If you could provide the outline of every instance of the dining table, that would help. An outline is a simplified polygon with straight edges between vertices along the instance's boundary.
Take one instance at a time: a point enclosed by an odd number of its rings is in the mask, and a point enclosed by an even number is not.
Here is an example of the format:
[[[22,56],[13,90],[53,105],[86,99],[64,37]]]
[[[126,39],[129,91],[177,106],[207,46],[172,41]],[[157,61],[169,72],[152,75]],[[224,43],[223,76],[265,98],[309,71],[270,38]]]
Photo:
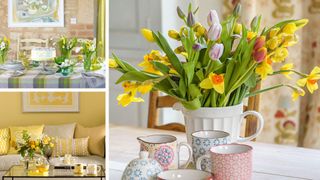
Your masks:
[[[255,180],[311,180],[320,180],[320,150],[274,144],[250,141],[243,143],[253,147],[253,168],[252,179]],[[109,180],[120,180],[123,173],[128,163],[139,156],[140,146],[137,140],[137,137],[153,134],[169,134],[177,137],[178,142],[186,142],[187,138],[185,133],[180,132],[134,127],[132,127],[110,124],[109,163]],[[188,158],[188,153],[187,149],[181,148],[180,157],[183,162],[186,162]]]
[[[33,67],[28,69],[18,70],[22,74],[15,75],[17,71],[8,70],[4,69],[0,69],[0,88],[105,88],[105,75],[106,71],[104,69],[96,71],[88,72],[84,72],[83,68],[82,66],[78,66],[74,68],[74,72],[67,76],[63,76],[61,73],[45,74],[41,73],[43,67]]]

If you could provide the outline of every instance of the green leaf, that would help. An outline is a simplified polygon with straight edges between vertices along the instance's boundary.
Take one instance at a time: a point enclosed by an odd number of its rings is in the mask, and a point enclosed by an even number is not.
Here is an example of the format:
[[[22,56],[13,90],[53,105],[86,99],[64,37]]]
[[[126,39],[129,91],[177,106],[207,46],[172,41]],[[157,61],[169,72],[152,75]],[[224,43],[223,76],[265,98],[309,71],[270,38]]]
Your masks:
[[[117,84],[118,84],[124,81],[134,81],[143,82],[147,80],[159,78],[159,76],[153,75],[138,71],[131,71],[129,72],[128,72],[124,74],[120,77],[116,83]]]
[[[164,74],[168,74],[170,70],[170,68],[162,63],[161,63],[157,61],[151,61],[151,62],[157,70],[158,70]]]
[[[128,71],[137,71],[137,69],[133,67],[133,66],[117,57],[115,54],[112,54],[114,59],[116,62],[123,70]]]
[[[213,60],[213,67],[212,72],[214,72],[218,70],[222,67],[223,67],[223,65],[220,60]]]
[[[203,81],[201,80],[205,79],[203,72],[203,71],[204,70],[200,69],[196,72],[196,76],[198,77],[199,81]]]
[[[245,85],[251,88],[256,86],[257,78],[256,79],[256,74],[254,73],[252,73],[248,80],[245,82]]]
[[[202,95],[201,91],[197,85],[195,84],[190,84],[189,89],[188,87],[188,91],[190,94],[192,99],[197,98],[198,98]]]
[[[200,98],[195,98],[194,100],[190,101],[181,101],[182,104],[186,109],[193,110],[199,109],[201,107],[201,103],[199,99]]]
[[[195,66],[193,62],[188,62],[183,64],[183,68],[187,77],[187,82],[185,83],[189,84],[191,83],[194,75],[194,73],[195,69],[194,71]]]
[[[186,88],[187,88],[183,79],[180,79],[179,84],[179,90],[182,96],[182,98],[185,98],[187,90]]]

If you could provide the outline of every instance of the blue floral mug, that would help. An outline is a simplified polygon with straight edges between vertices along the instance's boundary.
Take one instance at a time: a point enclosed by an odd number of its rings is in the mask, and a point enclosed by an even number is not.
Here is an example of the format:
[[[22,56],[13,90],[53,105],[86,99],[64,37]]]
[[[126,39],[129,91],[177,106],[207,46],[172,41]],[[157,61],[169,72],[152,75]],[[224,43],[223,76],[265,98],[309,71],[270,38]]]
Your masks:
[[[208,154],[211,147],[226,144],[230,144],[231,142],[231,137],[229,133],[223,131],[211,130],[201,130],[203,131],[199,131],[192,133],[192,140],[193,160],[195,162],[197,162],[198,158],[199,158],[204,155]],[[203,159],[201,162],[201,170],[209,172],[211,171],[211,164],[212,164],[210,159]]]

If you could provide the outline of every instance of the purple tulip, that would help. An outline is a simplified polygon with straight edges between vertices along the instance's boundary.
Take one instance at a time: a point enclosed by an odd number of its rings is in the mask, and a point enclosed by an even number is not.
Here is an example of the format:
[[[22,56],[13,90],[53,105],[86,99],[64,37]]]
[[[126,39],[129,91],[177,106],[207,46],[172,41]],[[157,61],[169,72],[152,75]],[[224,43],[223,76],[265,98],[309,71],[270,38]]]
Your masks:
[[[199,51],[204,48],[202,47],[204,46],[200,45],[202,44],[196,43],[192,46],[193,50],[198,51]]]
[[[196,23],[195,22],[194,16],[192,12],[191,11],[188,15],[187,20],[187,25],[190,27],[194,27],[192,26]]]
[[[207,21],[208,25],[211,26],[216,23],[219,24],[220,24],[220,22],[217,12],[214,10],[210,10],[210,13],[208,14]]]
[[[224,45],[219,43],[217,43],[210,49],[209,53],[209,57],[213,60],[216,60],[220,58],[222,56],[224,49]]]
[[[222,28],[221,24],[216,23],[211,26],[210,27],[208,31],[208,35],[207,33],[209,39],[215,41],[219,39],[221,35],[222,29]]]

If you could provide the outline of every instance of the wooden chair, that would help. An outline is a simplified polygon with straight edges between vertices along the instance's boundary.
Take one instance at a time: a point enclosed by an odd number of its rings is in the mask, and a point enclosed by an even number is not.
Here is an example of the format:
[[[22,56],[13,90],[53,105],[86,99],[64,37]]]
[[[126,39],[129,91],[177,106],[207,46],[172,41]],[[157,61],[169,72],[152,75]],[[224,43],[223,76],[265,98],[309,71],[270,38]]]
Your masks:
[[[24,52],[26,56],[30,57],[31,53],[31,50],[36,47],[49,47],[49,40],[47,39],[38,39],[34,38],[30,39],[22,39],[19,37],[18,36],[17,45],[17,58],[19,58],[19,53]]]
[[[185,132],[185,126],[179,123],[173,123],[162,125],[160,125],[159,120],[159,109],[161,108],[172,107],[177,101],[173,98],[169,96],[160,96],[158,91],[155,91],[150,93],[149,103],[148,122],[148,128],[167,130],[169,130],[181,132]],[[247,116],[246,121],[245,136],[248,136],[255,133],[256,131],[257,125],[257,121],[255,117],[251,116]],[[258,96],[250,97],[248,101],[248,106],[244,106],[244,111],[251,110],[259,111],[259,105],[260,95],[256,95]],[[255,91],[261,88],[261,87],[262,86],[258,83],[256,87],[251,90]]]

